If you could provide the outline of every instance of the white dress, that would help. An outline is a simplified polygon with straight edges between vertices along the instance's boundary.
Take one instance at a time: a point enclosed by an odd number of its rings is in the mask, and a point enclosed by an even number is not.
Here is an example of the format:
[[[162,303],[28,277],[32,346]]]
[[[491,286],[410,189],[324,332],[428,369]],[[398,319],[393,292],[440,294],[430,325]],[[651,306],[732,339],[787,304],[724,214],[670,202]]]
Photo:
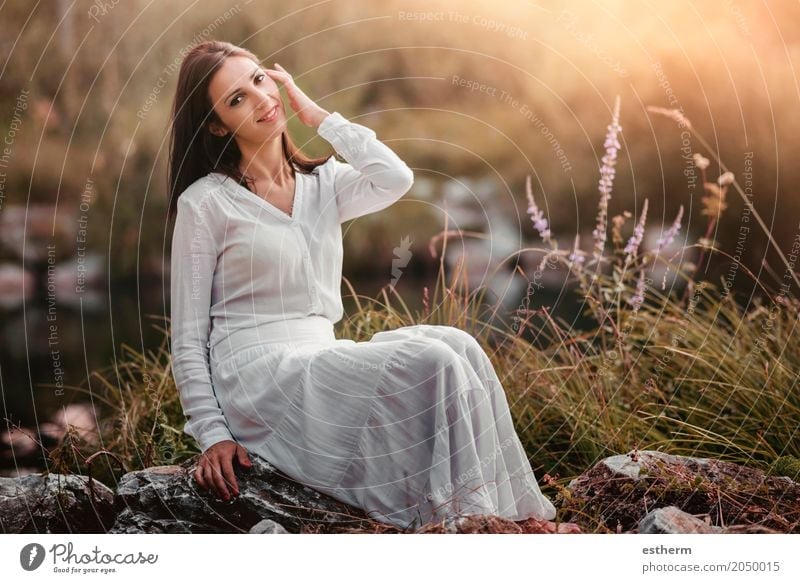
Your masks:
[[[333,325],[341,319],[342,222],[389,207],[411,188],[415,176],[408,166],[368,128],[332,112],[316,130],[346,162],[332,158],[309,174],[296,172],[295,198],[290,216],[231,179],[215,172],[197,180],[180,195],[172,244],[171,275],[171,331],[173,372],[186,418],[184,431],[196,440],[202,452],[221,440],[234,440],[296,480],[361,509],[375,519],[404,529],[455,514],[492,514],[519,521],[526,518],[553,519],[557,510],[541,492],[511,419],[505,393],[486,353],[472,335],[451,326],[415,325],[378,333],[364,343],[335,337]]]

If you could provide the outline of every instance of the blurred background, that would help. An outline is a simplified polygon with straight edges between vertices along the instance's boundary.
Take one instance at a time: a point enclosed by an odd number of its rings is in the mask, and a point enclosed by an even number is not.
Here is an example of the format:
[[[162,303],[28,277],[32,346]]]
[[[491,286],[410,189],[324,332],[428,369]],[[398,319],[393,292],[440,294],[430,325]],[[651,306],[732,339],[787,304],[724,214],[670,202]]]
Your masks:
[[[161,343],[168,309],[171,224],[167,220],[166,180],[169,110],[182,55],[193,43],[213,38],[247,46],[270,68],[277,61],[293,75],[296,83],[323,107],[370,127],[416,171],[413,190],[388,210],[345,224],[345,275],[359,293],[371,296],[391,282],[411,308],[418,308],[439,262],[428,251],[428,240],[446,227],[485,233],[485,238],[448,242],[447,265],[466,257],[471,284],[489,287],[489,300],[507,313],[519,306],[527,281],[514,272],[516,251],[540,243],[526,213],[525,177],[531,176],[532,192],[561,247],[571,247],[577,233],[588,251],[597,211],[599,169],[615,97],[621,96],[621,145],[609,217],[628,210],[637,218],[645,198],[649,200],[647,241],[652,243],[672,222],[680,205],[685,207],[680,245],[690,244],[705,233],[709,218],[701,214],[702,185],[687,172],[693,152],[710,158],[709,180],[720,176],[717,155],[745,189],[783,252],[788,254],[800,227],[797,153],[800,140],[799,84],[795,70],[800,57],[800,7],[794,2],[513,1],[244,1],[47,1],[2,3],[0,96],[3,143],[0,152],[0,379],[5,421],[57,433],[68,423],[92,424],[92,416],[70,387],[84,383],[91,371],[113,365],[125,343],[142,352]],[[742,198],[731,190],[712,237],[772,289],[782,283],[782,266],[774,275],[763,263],[780,266],[765,234],[746,215]],[[557,314],[575,315],[578,299],[556,272],[547,274],[531,305],[551,305]],[[668,118],[649,113],[646,106],[680,108],[714,150],[709,152]],[[293,118],[289,131],[310,156],[330,152],[330,146]],[[761,289],[738,268],[729,281],[746,303]],[[714,255],[707,267],[712,280],[730,276],[732,259]],[[534,252],[521,255],[518,264],[531,274],[543,256]],[[5,431],[2,452],[15,437]]]

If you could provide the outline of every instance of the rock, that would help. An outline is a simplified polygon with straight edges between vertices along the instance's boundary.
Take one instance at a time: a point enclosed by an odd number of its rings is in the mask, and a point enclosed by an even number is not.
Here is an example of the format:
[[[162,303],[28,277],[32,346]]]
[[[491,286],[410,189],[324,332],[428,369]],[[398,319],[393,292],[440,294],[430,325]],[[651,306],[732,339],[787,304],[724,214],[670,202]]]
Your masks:
[[[579,526],[573,523],[557,523],[533,517],[517,521],[494,515],[484,514],[451,515],[438,521],[426,524],[416,531],[417,534],[581,534]]]
[[[442,533],[451,534],[463,533],[466,529],[471,520],[469,516],[457,515],[444,518],[442,526],[444,532]]]
[[[265,519],[273,521],[290,533],[311,532],[335,532],[367,528],[369,522],[363,512],[292,480],[263,458],[253,455],[251,469],[235,468],[240,494],[229,501],[219,500],[213,490],[202,490],[194,479],[192,473],[197,461],[196,457],[176,466],[163,466],[127,473],[120,479],[114,506],[120,513],[109,533],[246,533]]]
[[[685,512],[674,506],[670,506],[657,509],[649,513],[640,520],[637,531],[641,534],[681,534],[714,533],[719,529],[708,524],[692,515]]]
[[[250,530],[250,534],[288,534],[285,528],[281,525],[269,519],[264,519],[253,526]]]
[[[105,532],[113,523],[115,518],[113,491],[97,480],[90,481],[86,476],[47,473],[43,474],[31,474],[15,478],[0,477],[0,525],[3,534],[38,533],[68,534]]]
[[[769,532],[800,533],[800,485],[787,477],[767,476],[760,470],[714,459],[677,456],[654,451],[634,451],[627,454],[606,458],[569,483],[570,499],[566,502],[567,516],[585,522],[587,515],[612,532],[637,532],[640,521],[652,510],[672,506],[691,515],[708,515],[711,525],[722,528],[719,532],[743,531],[747,525],[765,529]]]
[[[638,527],[638,534],[729,534],[778,533],[778,531],[760,525],[750,524],[733,525],[728,527],[713,526],[704,521],[673,506],[653,510],[641,520]]]
[[[259,456],[253,455],[250,470],[235,466],[240,495],[229,501],[219,500],[213,490],[202,490],[192,476],[198,456],[174,466],[159,466],[122,475],[115,493],[98,481],[79,475],[35,474],[0,479],[0,526],[3,533],[270,533],[399,532],[395,527],[369,519],[364,512],[293,480]],[[637,452],[606,458],[571,482],[559,497],[564,499],[558,532],[594,532],[691,533],[800,533],[800,485],[786,476],[768,476],[758,470],[712,459],[683,457],[651,451]],[[536,533],[556,532],[554,523],[532,519],[516,522],[493,516],[450,516],[439,522],[421,526],[417,533]]]

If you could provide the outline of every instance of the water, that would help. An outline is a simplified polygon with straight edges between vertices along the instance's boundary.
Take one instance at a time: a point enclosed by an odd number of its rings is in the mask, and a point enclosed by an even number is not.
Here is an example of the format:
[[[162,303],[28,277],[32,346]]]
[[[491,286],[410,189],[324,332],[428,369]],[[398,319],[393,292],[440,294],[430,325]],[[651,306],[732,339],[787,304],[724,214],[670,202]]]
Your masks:
[[[40,437],[35,429],[59,417],[65,410],[80,414],[80,410],[69,406],[90,401],[90,396],[72,387],[93,388],[87,380],[91,371],[107,369],[122,356],[121,347],[124,342],[139,351],[158,347],[164,334],[152,327],[152,323],[163,325],[164,312],[160,280],[142,283],[138,291],[134,283],[122,281],[112,284],[112,293],[98,294],[95,301],[79,302],[75,306],[60,302],[50,303],[46,297],[32,297],[19,307],[0,311],[0,377],[4,402],[4,415],[11,424],[25,427]],[[27,460],[15,460],[8,448],[8,436],[5,432],[0,440],[0,467],[12,467]]]

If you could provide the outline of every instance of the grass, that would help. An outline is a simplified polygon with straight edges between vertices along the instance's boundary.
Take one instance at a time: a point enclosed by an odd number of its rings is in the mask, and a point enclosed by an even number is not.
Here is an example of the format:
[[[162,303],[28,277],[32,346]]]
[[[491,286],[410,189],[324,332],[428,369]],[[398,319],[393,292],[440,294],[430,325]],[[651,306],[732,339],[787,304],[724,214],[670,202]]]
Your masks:
[[[423,310],[412,310],[390,284],[374,298],[362,296],[345,280],[356,307],[338,326],[337,337],[365,341],[378,331],[425,323],[457,326],[473,334],[487,350],[505,387],[518,432],[546,494],[569,498],[565,484],[604,457],[639,449],[655,449],[674,454],[721,459],[800,479],[800,440],[796,438],[800,417],[800,391],[796,388],[800,366],[800,343],[793,342],[800,302],[782,288],[780,294],[768,289],[743,266],[738,267],[762,289],[762,297],[745,308],[722,286],[696,278],[705,259],[713,254],[728,256],[709,239],[724,214],[728,189],[732,186],[750,207],[759,225],[767,229],[735,179],[718,159],[720,175],[716,182],[707,180],[708,160],[696,152],[693,160],[704,181],[703,211],[710,224],[701,240],[673,251],[671,245],[680,231],[680,213],[655,250],[640,248],[646,225],[645,206],[626,240],[622,233],[631,212],[611,217],[611,244],[608,250],[607,214],[618,148],[619,104],[617,100],[601,169],[598,221],[591,253],[582,250],[577,237],[573,249],[559,249],[528,187],[529,215],[545,246],[520,249],[515,255],[541,253],[540,269],[565,269],[584,299],[584,312],[595,324],[590,330],[579,330],[544,309],[528,310],[525,304],[508,320],[505,314],[487,313],[484,288],[470,290],[463,262],[447,278],[443,261],[449,238],[486,235],[445,229],[431,241],[431,253],[441,259],[434,289],[423,288]],[[140,353],[126,346],[119,365],[91,374],[88,395],[106,411],[97,439],[87,440],[72,434],[50,456],[56,470],[85,473],[89,453],[108,452],[107,463],[92,470],[99,479],[112,484],[119,472],[179,462],[199,452],[193,441],[182,433],[183,416],[171,372],[167,329],[163,327],[164,341],[157,350]],[[700,142],[706,144],[680,111],[650,109],[693,131]],[[656,282],[656,267],[669,269],[674,284],[666,288],[667,276]],[[797,282],[797,274],[780,249],[787,277]],[[535,349],[528,337],[533,333],[547,348]],[[697,256],[695,263],[673,259]],[[534,279],[516,267],[530,282]]]

